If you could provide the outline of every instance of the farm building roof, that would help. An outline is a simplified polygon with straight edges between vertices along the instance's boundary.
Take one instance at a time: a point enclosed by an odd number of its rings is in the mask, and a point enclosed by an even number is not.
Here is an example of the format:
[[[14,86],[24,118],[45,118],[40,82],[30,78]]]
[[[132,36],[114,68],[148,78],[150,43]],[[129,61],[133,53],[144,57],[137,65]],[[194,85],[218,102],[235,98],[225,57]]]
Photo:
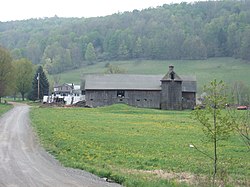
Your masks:
[[[77,85],[73,83],[64,83],[60,85],[55,85],[54,88],[59,88],[60,87],[67,86],[71,88],[72,89],[76,90],[80,90],[80,85]]]
[[[121,74],[106,74],[102,75],[89,75],[85,76],[85,82],[84,84],[85,90],[161,90],[161,81],[164,76],[165,75],[141,75]],[[196,92],[196,77],[192,76],[180,76],[182,80],[182,91],[185,92]]]

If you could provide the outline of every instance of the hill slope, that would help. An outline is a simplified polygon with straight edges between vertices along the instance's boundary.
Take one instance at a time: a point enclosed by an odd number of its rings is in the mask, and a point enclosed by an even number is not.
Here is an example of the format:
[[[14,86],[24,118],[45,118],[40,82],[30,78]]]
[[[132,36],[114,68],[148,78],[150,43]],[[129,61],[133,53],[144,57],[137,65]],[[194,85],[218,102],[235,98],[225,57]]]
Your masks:
[[[225,1],[213,1],[199,2],[191,4],[186,3],[166,5],[155,8],[151,8],[140,11],[126,12],[105,17],[91,18],[59,18],[57,17],[0,23],[0,45],[10,49],[14,58],[18,58],[25,57],[29,59],[35,64],[44,64],[45,69],[52,74],[61,72],[95,62],[115,60],[148,59],[148,60],[193,59],[204,59],[212,57],[235,57],[247,60],[250,60],[250,1],[238,1],[229,0]],[[91,43],[94,47],[88,47]]]
[[[136,61],[117,61],[109,62],[110,64],[116,65],[125,70],[130,74],[163,74],[167,73],[169,64],[173,64],[175,66],[175,70],[178,74],[187,75],[196,75],[198,83],[198,88],[200,92],[203,85],[214,79],[222,80],[232,85],[234,82],[241,81],[250,88],[250,82],[249,84],[250,76],[250,64],[244,62],[238,59],[230,58],[212,58],[207,60],[178,60],[154,61],[150,60]],[[86,74],[90,74],[103,73],[108,69],[105,67],[108,62],[101,62],[97,64],[66,72],[58,75],[61,83],[67,82],[68,83],[80,83],[81,77]]]

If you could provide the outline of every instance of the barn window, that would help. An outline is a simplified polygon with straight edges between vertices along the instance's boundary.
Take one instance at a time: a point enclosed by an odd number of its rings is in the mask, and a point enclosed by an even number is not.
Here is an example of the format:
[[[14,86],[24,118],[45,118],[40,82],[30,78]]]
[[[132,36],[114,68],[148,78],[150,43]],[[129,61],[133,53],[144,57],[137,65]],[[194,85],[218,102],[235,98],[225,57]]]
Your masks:
[[[170,76],[171,80],[174,80],[175,77],[173,72],[170,74],[171,78]]]
[[[118,90],[117,93],[117,97],[124,98],[125,96],[125,91],[123,90]]]

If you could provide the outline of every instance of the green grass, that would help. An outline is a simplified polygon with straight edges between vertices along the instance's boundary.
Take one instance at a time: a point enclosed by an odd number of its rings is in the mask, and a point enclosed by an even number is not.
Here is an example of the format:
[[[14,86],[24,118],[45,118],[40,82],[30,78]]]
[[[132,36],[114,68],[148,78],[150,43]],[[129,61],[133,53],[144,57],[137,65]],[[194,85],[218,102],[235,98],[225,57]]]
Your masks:
[[[225,81],[227,83],[232,83],[235,81],[242,81],[250,87],[250,64],[238,59],[230,58],[211,58],[206,60],[179,60],[157,61],[148,60],[134,61],[123,61],[103,62],[93,65],[70,71],[60,74],[61,78],[61,83],[67,82],[68,83],[80,83],[80,79],[82,75],[86,74],[90,74],[105,73],[105,64],[108,63],[115,64],[122,68],[127,70],[127,73],[132,74],[166,74],[168,70],[168,66],[172,63],[175,67],[176,74],[185,75],[196,75],[198,83],[198,88],[200,92],[204,84],[206,84],[212,80],[216,78],[216,79]]]
[[[13,106],[8,104],[4,104],[0,103],[0,116],[5,113],[13,107]]]
[[[91,172],[103,177],[111,178],[118,182],[128,186],[177,186],[182,185],[173,180],[169,182],[158,176],[142,172],[147,171],[162,170],[166,172],[182,173],[183,172],[198,175],[207,175],[212,172],[212,161],[205,157],[194,149],[188,147],[192,143],[212,154],[212,149],[211,145],[206,143],[202,144],[200,140],[204,137],[199,125],[191,119],[191,111],[163,111],[159,110],[135,108],[124,105],[114,105],[109,107],[91,108],[33,108],[31,112],[31,117],[32,123],[39,135],[41,141],[45,148],[57,158],[62,163],[66,166],[83,169]],[[250,160],[249,153],[244,145],[240,140],[238,136],[234,135],[226,142],[221,142],[219,150],[220,159],[230,161],[230,165],[226,162],[219,168],[224,168],[233,181],[237,181],[243,184],[249,183],[249,166]]]

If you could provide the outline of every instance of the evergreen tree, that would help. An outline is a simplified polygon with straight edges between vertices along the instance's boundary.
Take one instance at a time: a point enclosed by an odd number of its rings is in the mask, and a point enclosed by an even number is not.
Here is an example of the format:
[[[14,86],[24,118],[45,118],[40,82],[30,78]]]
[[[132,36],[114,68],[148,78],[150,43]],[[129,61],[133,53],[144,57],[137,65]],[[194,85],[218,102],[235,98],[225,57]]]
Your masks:
[[[42,66],[39,66],[34,76],[32,84],[32,89],[30,93],[28,98],[31,100],[36,100],[36,99],[40,100],[42,99],[44,95],[48,95],[49,93],[49,83],[47,78],[43,70]]]

